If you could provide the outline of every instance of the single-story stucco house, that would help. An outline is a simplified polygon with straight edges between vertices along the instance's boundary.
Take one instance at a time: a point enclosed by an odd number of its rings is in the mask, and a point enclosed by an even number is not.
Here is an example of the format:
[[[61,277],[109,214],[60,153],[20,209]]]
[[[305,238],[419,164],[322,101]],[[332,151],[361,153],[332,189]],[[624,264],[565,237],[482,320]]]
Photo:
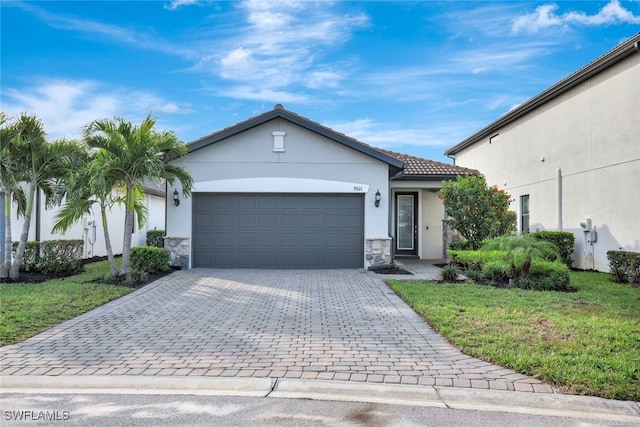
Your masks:
[[[446,246],[446,225],[444,207],[437,194],[443,180],[452,179],[461,174],[477,173],[475,170],[377,149],[285,109],[279,103],[274,109],[197,140],[188,144],[188,157],[174,161],[194,177],[194,187],[190,198],[180,198],[181,187],[167,187],[166,234],[165,246],[171,250],[173,262],[188,267],[241,268],[363,268],[373,264],[390,262],[394,256],[407,256],[425,259],[442,259]]]
[[[488,183],[502,187],[514,197],[512,207],[519,215],[519,231],[562,230],[575,234],[574,267],[609,272],[607,251],[621,249],[640,253],[640,37],[639,33],[534,97],[445,152],[455,159],[455,164],[478,169],[486,176]]]

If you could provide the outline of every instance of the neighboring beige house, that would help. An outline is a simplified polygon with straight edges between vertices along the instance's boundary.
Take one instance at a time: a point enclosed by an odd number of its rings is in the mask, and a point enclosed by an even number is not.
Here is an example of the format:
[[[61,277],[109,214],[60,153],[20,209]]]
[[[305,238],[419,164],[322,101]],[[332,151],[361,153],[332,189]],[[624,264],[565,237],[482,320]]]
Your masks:
[[[84,243],[83,258],[90,258],[94,256],[106,256],[106,250],[99,206],[95,204],[92,214],[85,216],[84,220],[76,224],[64,234],[55,234],[51,232],[58,207],[45,208],[44,195],[39,195],[32,218],[28,240],[47,241],[61,239],[81,239]],[[149,213],[148,220],[143,228],[138,228],[137,222],[133,231],[132,246],[146,245],[146,231],[157,229],[164,229],[165,221],[165,185],[150,184],[144,187],[144,201]],[[115,254],[121,254],[124,234],[124,207],[115,205],[108,215],[108,222],[111,244]],[[11,236],[13,241],[17,241],[20,237],[23,225],[23,219],[15,217],[15,206],[12,210],[11,227]],[[0,243],[0,251],[4,250],[5,224],[4,219],[4,196],[0,198]]]
[[[167,236],[165,244],[172,252],[174,261],[188,267],[241,268],[360,268],[379,263],[390,262],[395,255],[429,259],[442,259],[444,250],[443,237],[444,207],[437,194],[443,180],[477,171],[377,149],[289,111],[278,104],[274,109],[188,144],[189,155],[175,162],[192,174],[195,183],[191,197],[182,199],[176,204],[173,198],[174,191],[180,192],[180,188],[167,187]]]
[[[561,230],[575,233],[574,267],[608,272],[607,251],[620,248],[640,253],[640,34],[636,35],[448,150],[446,154],[455,159],[455,164],[477,169],[486,175],[488,183],[503,187],[515,198],[511,208],[518,212],[520,231]]]

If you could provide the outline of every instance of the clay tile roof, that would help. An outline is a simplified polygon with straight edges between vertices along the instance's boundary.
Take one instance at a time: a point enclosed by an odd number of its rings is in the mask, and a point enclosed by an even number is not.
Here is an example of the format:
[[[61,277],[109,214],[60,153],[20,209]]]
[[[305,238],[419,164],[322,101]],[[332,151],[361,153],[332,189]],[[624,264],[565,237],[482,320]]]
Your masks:
[[[477,170],[454,165],[404,154],[382,149],[377,149],[405,163],[406,167],[403,172],[402,177],[406,178],[429,177],[437,178],[446,177],[451,177],[459,175],[467,175],[478,174]]]

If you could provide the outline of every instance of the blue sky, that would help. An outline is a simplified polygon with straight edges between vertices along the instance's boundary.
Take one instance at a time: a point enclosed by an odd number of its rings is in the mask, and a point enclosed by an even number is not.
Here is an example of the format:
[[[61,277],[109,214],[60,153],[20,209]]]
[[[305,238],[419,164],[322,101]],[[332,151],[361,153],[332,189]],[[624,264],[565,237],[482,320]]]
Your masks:
[[[640,31],[640,1],[499,2],[367,1],[189,1],[27,2],[1,1],[1,109],[12,116],[24,111],[41,117],[50,139],[79,137],[82,127],[94,119],[117,116],[139,123],[150,112],[159,119],[158,128],[173,130],[186,143],[268,110],[277,104],[371,145],[451,163],[443,154],[445,150]]]

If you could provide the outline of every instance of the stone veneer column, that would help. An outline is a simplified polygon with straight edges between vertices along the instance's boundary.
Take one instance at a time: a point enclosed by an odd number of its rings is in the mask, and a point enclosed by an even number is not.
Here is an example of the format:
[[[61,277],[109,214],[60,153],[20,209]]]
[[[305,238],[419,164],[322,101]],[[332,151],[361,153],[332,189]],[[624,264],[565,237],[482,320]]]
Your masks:
[[[387,263],[387,264],[391,262],[391,238],[375,238],[371,239],[366,239],[365,246],[365,255],[367,267],[373,265]]]
[[[172,267],[181,267],[181,269],[189,269],[190,240],[188,237],[176,237],[164,236],[164,247],[168,249],[170,253],[170,262]]]
[[[447,252],[449,245],[453,242],[457,242],[465,240],[459,232],[451,227],[451,219],[444,219],[443,222],[443,258],[446,262],[448,259]]]

